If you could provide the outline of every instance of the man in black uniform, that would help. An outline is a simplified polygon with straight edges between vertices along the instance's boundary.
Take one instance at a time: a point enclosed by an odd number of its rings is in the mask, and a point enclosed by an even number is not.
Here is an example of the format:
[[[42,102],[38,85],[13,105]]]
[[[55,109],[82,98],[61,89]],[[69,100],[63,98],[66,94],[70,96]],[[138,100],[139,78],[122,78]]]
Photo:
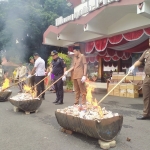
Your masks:
[[[52,103],[55,103],[57,105],[63,104],[63,97],[64,93],[63,88],[63,81],[67,80],[66,79],[65,75],[64,77],[63,75],[66,70],[66,65],[63,59],[62,59],[58,56],[58,52],[55,50],[54,49],[51,53],[52,59],[53,59],[52,64],[52,74],[54,74],[54,82],[60,78],[62,76],[63,76],[62,80],[60,80],[56,83],[54,85],[56,93],[56,100]]]

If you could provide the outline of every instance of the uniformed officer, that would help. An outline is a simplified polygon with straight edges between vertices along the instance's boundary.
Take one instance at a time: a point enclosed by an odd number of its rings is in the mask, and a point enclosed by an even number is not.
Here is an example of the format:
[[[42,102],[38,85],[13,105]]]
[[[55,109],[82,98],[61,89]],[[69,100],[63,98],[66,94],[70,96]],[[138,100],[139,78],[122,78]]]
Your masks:
[[[80,50],[80,46],[74,46],[73,49],[74,55],[73,66],[70,70],[72,69],[73,71],[73,80],[75,91],[75,101],[74,105],[79,104],[79,103],[80,93],[82,97],[82,103],[80,104],[85,104],[86,102],[86,89],[85,85],[87,70],[87,64],[85,56],[82,54],[81,54]],[[63,74],[66,75],[68,74],[68,71],[67,71]]]
[[[55,103],[57,105],[63,104],[64,91],[63,90],[63,81],[67,80],[66,79],[65,75],[64,77],[63,75],[66,70],[66,65],[63,59],[62,59],[58,56],[58,52],[55,50],[54,49],[51,53],[52,59],[53,59],[52,64],[52,73],[54,76],[54,83],[57,80],[62,76],[63,76],[62,80],[60,80],[54,84],[55,89],[56,93],[56,100],[52,103]]]
[[[144,105],[143,114],[137,117],[138,120],[143,120],[150,119],[150,49],[147,49],[142,55],[139,59],[139,60],[134,63],[132,67],[129,68],[129,72],[133,72],[135,68],[135,67],[139,66],[143,63],[145,63],[145,67],[144,69],[146,76],[143,83],[143,87],[142,89],[143,93],[143,97]],[[149,40],[149,47],[150,45],[150,38]]]

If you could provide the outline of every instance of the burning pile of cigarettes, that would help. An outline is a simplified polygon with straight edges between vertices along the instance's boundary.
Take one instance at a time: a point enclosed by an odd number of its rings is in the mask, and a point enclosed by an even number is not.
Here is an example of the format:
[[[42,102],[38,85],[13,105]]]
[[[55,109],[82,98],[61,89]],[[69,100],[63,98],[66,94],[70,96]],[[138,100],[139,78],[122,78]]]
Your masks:
[[[20,101],[33,100],[34,99],[32,95],[29,93],[21,93],[17,94],[17,95],[10,98],[11,99],[16,101]],[[38,99],[37,97],[36,99]],[[40,100],[40,99],[39,98],[39,100]]]
[[[119,115],[118,113],[112,113],[111,111],[107,111],[105,108],[105,107],[101,109],[101,108],[98,103],[97,100],[93,100],[92,94],[92,90],[93,90],[89,85],[87,88],[87,95],[86,97],[87,101],[85,105],[80,105],[68,106],[67,108],[61,109],[57,109],[57,112],[63,113],[69,115],[73,115],[71,116],[82,118],[88,120],[97,120],[99,121],[103,119],[111,118],[116,116],[120,116]]]
[[[91,105],[87,103],[86,105],[80,105],[68,106],[67,108],[61,109],[57,109],[57,112],[63,113],[68,115],[72,115],[72,116],[81,118],[89,120],[99,120],[104,119],[111,118],[115,116],[119,116],[119,114],[117,113],[112,113],[111,111],[107,111],[104,106],[104,108],[100,109],[99,105],[98,107],[96,107]]]
[[[23,101],[36,99],[40,100],[40,98],[37,98],[36,95],[36,91],[30,87],[26,85],[25,84],[23,88],[25,92],[24,93],[20,93],[17,95],[10,98],[11,99],[17,101]]]

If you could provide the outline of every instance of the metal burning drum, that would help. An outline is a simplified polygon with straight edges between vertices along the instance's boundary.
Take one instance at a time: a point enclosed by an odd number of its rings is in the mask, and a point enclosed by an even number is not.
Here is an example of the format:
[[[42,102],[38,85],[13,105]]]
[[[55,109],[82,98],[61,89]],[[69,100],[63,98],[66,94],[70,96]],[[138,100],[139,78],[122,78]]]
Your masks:
[[[42,104],[42,100],[39,99],[37,98],[28,98],[27,96],[25,100],[25,97],[21,97],[21,96],[27,95],[27,93],[21,93],[20,95],[22,95],[20,96],[21,98],[19,99],[19,98],[17,99],[15,97],[12,97],[9,99],[10,103],[16,107],[18,108],[25,111],[25,112],[33,112],[39,109],[38,108],[40,107],[41,104]],[[28,94],[29,95],[29,94]],[[16,96],[17,97],[17,96]],[[28,99],[27,98],[28,98]]]
[[[0,91],[0,102],[2,102],[7,101],[10,96],[12,93],[12,91],[11,90],[7,90],[5,91]]]
[[[103,119],[101,121],[95,120],[88,120],[81,118],[70,115],[55,111],[55,115],[59,124],[59,125],[68,130],[70,130],[84,134],[94,138],[100,139],[106,141],[112,141],[117,136],[120,131],[122,127],[123,120],[123,116],[119,115],[120,116],[115,116],[111,118]]]

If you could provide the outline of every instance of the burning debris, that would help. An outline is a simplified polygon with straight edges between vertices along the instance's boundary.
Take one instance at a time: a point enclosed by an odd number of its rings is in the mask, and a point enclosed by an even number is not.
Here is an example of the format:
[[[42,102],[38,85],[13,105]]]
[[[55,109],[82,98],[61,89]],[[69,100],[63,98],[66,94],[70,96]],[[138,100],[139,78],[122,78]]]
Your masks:
[[[27,93],[31,93],[29,94],[33,97],[31,98],[35,98],[37,95],[36,89],[27,85],[24,85],[23,88],[26,94]]]
[[[6,78],[4,81],[4,82],[0,90],[2,91],[8,88],[9,86],[9,79]]]
[[[87,105],[82,105],[84,106],[80,105],[68,106],[67,108],[61,109],[57,109],[57,112],[63,113],[69,115],[70,115],[81,118],[89,120],[99,120],[104,119],[111,118],[115,116],[119,116],[119,114],[117,113],[112,113],[111,111],[107,111],[104,106],[104,109],[103,107],[100,113],[99,108],[100,107],[97,107],[90,105],[90,109],[89,106],[89,105],[87,102]]]
[[[33,100],[33,98],[31,94],[29,93],[19,93],[19,94],[10,98],[11,99],[15,100],[16,101],[20,101]],[[36,99],[38,99],[37,97]],[[39,98],[39,100],[40,100],[40,99]]]
[[[10,98],[16,101],[23,101],[37,99],[41,100],[35,96],[37,96],[37,93],[35,89],[27,85],[24,85],[23,87],[24,93],[20,93],[17,95]]]
[[[102,108],[98,105],[98,103],[96,99],[93,99],[92,92],[94,89],[92,87],[88,86],[87,89],[87,95],[86,97],[87,101],[86,105],[80,105],[68,106],[67,108],[61,109],[57,109],[57,112],[63,113],[69,115],[70,115],[81,118],[89,120],[98,120],[110,118],[117,116],[119,116],[119,114],[117,113],[113,113],[110,111],[108,111],[104,108],[106,107]]]

